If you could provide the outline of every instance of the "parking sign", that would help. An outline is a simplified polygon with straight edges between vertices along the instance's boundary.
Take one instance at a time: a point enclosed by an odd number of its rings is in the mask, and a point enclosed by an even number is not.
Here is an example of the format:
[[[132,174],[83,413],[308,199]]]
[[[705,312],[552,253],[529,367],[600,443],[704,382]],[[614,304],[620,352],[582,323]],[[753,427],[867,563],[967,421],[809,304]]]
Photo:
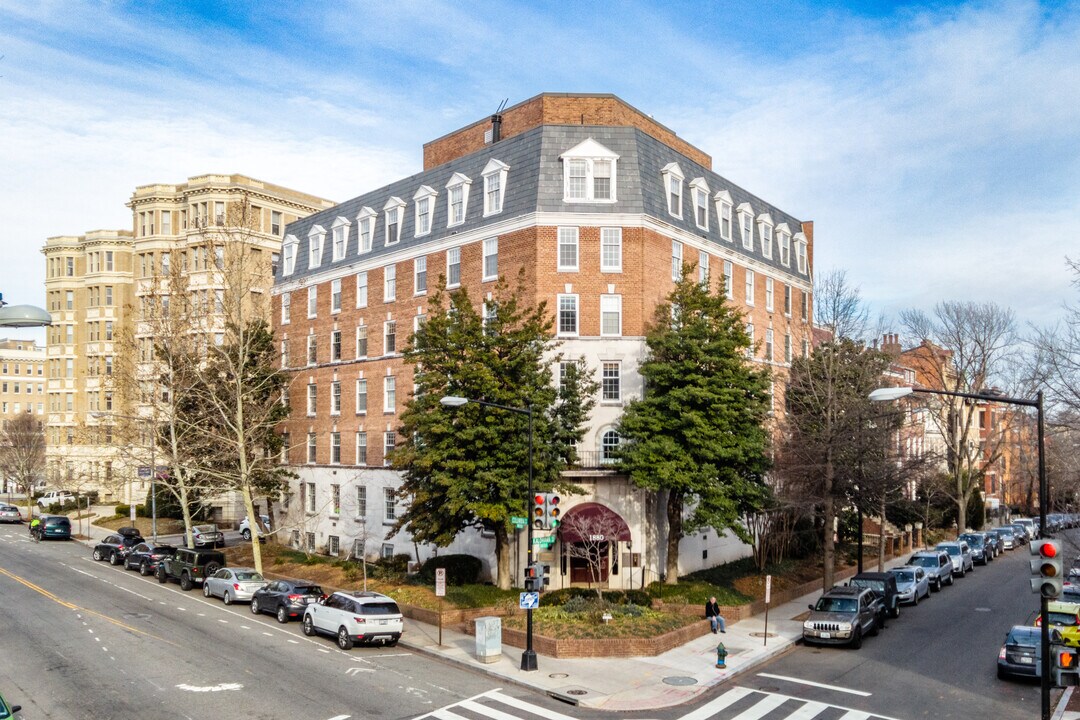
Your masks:
[[[435,571],[435,595],[438,597],[444,597],[446,593],[446,568],[437,568]]]

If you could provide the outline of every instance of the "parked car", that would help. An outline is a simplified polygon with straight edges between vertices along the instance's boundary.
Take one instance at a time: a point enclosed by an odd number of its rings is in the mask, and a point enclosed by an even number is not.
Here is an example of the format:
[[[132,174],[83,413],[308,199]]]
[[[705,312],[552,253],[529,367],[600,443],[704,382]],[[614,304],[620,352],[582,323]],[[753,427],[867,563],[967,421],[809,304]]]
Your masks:
[[[45,493],[37,499],[37,504],[42,508],[46,508],[54,503],[75,502],[75,496],[69,491],[52,490]]]
[[[20,712],[22,708],[20,705],[10,705],[2,695],[0,695],[0,719],[12,718],[14,714]]]
[[[1001,542],[1004,550],[1012,550],[1017,546],[1016,533],[1015,529],[1008,527],[1001,527],[999,528],[994,528],[989,531],[997,535]]]
[[[1004,527],[1011,528],[1014,532],[1015,537],[1018,544],[1023,545],[1028,543],[1030,539],[1028,535],[1028,530],[1026,526],[1018,523],[1012,523]]]
[[[111,534],[95,545],[92,556],[95,561],[108,560],[111,565],[115,566],[124,561],[135,545],[144,542],[144,538],[137,534]]]
[[[974,566],[970,550],[965,542],[959,541],[950,541],[939,543],[936,548],[944,551],[948,554],[953,565],[954,574],[960,577],[964,577],[968,571],[972,571]]]
[[[876,635],[884,625],[886,612],[880,596],[871,589],[845,586],[834,587],[823,594],[816,604],[809,606],[811,612],[803,625],[803,639],[805,644],[847,644],[856,649],[861,647],[863,635]]]
[[[1001,538],[998,534],[989,529],[983,532],[988,547],[992,548],[992,560],[1003,553],[1004,549]]]
[[[280,623],[286,623],[292,618],[302,617],[307,606],[325,597],[321,587],[306,580],[285,579],[272,582],[253,593],[250,606],[253,614],[272,612]]]
[[[935,592],[940,590],[943,585],[953,585],[953,566],[949,556],[945,551],[931,550],[915,552],[909,559],[907,564],[912,566],[921,567],[927,572],[929,584]]]
[[[201,583],[209,576],[215,573],[227,563],[223,552],[217,550],[203,549],[178,548],[175,554],[163,556],[159,560],[156,572],[157,579],[160,583],[164,583],[171,579],[178,580],[182,590],[188,591],[197,583]]]
[[[1031,518],[1017,518],[1013,520],[1012,524],[1019,524],[1025,527],[1029,540],[1033,540],[1038,538],[1037,525],[1035,520]]]
[[[900,600],[895,575],[890,573],[864,572],[856,575],[847,582],[848,586],[870,589],[877,593],[881,599],[887,615],[893,618],[898,618],[900,614]]]
[[[59,515],[44,515],[40,517],[41,522],[34,531],[40,540],[53,539],[60,539],[67,540],[71,539],[71,525],[68,517]]]
[[[1041,643],[1041,629],[1029,626],[1018,625],[1012,627],[1006,636],[999,652],[997,663],[997,675],[999,679],[1004,679],[1010,676],[1041,677],[1041,665],[1040,661]]]
[[[377,642],[390,646],[396,645],[403,632],[403,617],[395,601],[388,596],[373,592],[336,592],[328,597],[306,607],[303,618],[303,628],[305,635],[323,634],[336,637],[338,647],[343,650],[350,650],[356,642]]]
[[[272,534],[269,515],[260,515],[260,521],[258,531],[261,541],[264,541],[266,536]],[[244,517],[240,522],[238,526],[238,530],[245,541],[250,541],[252,534],[250,527],[248,518]]]
[[[973,563],[986,565],[993,559],[992,554],[992,549],[988,544],[986,540],[986,534],[981,532],[973,532],[961,534],[958,539],[967,543],[971,553]]]
[[[251,600],[253,593],[266,585],[267,581],[263,576],[252,568],[241,567],[223,568],[204,580],[203,585],[203,593],[205,597],[222,597],[224,604],[229,605],[236,601],[246,602]]]
[[[145,541],[134,546],[124,559],[124,567],[129,570],[138,569],[141,575],[146,576],[156,573],[159,562],[163,557],[175,555],[177,548],[173,545],[149,543]]]
[[[930,597],[929,575],[924,568],[915,566],[899,566],[889,570],[896,578],[897,591],[900,602],[917,605],[920,599]]]
[[[6,504],[0,504],[0,522],[7,523],[22,523],[22,518],[21,513],[18,507]]]
[[[1050,601],[1047,606],[1047,613],[1051,627],[1059,631],[1063,644],[1075,647],[1080,647],[1080,604],[1058,601]],[[1041,627],[1041,615],[1035,615],[1034,627]]]
[[[192,540],[195,548],[211,547],[210,548],[224,547],[224,536],[214,524],[192,526]]]

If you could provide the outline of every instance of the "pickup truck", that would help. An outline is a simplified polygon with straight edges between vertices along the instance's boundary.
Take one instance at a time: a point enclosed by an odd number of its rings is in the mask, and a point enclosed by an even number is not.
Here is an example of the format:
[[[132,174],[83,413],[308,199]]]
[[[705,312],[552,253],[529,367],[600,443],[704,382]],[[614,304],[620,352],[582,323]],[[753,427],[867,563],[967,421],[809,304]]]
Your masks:
[[[55,503],[75,502],[75,496],[68,491],[57,490],[53,490],[45,493],[37,499],[37,504],[42,508],[46,508]]]

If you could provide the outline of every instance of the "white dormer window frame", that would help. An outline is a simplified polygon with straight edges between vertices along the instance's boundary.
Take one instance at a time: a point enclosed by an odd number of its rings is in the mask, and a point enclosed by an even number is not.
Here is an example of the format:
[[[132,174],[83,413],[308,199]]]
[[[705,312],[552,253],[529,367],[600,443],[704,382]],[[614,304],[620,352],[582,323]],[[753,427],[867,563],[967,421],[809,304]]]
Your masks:
[[[616,175],[619,156],[592,138],[589,138],[563,153],[560,157],[563,163],[563,201],[575,203],[613,203],[617,200]]]
[[[384,215],[384,246],[396,245],[400,240],[404,209],[406,204],[400,197],[392,196],[388,200],[383,209]]]
[[[764,213],[757,217],[758,231],[763,257],[767,259],[772,259],[773,255],[772,243],[774,234],[774,224],[770,214]]]
[[[726,190],[722,190],[717,192],[714,196],[718,218],[719,228],[720,239],[731,242],[733,238],[733,202],[730,193]]]
[[[324,241],[325,241],[326,231],[321,225],[316,224],[310,230],[308,235],[309,247],[309,261],[308,266],[310,270],[321,266]]]
[[[298,247],[298,238],[291,234],[286,236],[283,246],[283,267],[282,276],[291,276],[295,271],[296,259]]]
[[[685,176],[677,163],[670,163],[661,170],[663,182],[665,202],[670,216],[682,219],[682,186]]]
[[[467,208],[471,185],[471,179],[459,172],[455,172],[445,186],[447,190],[447,227],[452,227],[463,224],[467,215]],[[460,216],[454,214],[460,201]]]
[[[422,185],[413,196],[414,206],[414,237],[426,236],[431,233],[437,193],[434,189],[426,185]]]
[[[484,184],[484,209],[483,216],[487,217],[502,212],[505,201],[506,184],[509,166],[493,157],[486,165],[482,173]]]
[[[690,182],[689,186],[691,193],[695,224],[701,230],[708,231],[709,227],[709,198],[710,192],[707,183],[703,177],[699,177]]]
[[[351,225],[350,221],[344,217],[339,216],[334,222],[331,227],[332,243],[332,261],[343,260],[347,253],[347,247],[349,232]]]
[[[800,232],[793,237],[794,243],[795,255],[797,263],[797,269],[800,274],[807,274],[807,240],[804,234]]]
[[[784,222],[776,226],[775,230],[779,252],[779,257],[782,267],[790,267],[790,252],[791,234],[789,226]]]
[[[754,213],[752,207],[747,203],[741,203],[736,210],[739,218],[740,235],[743,248],[749,250],[753,251],[753,225]]]
[[[375,221],[377,214],[371,207],[363,206],[357,216],[358,230],[358,254],[365,254],[371,252],[373,245],[373,240]]]

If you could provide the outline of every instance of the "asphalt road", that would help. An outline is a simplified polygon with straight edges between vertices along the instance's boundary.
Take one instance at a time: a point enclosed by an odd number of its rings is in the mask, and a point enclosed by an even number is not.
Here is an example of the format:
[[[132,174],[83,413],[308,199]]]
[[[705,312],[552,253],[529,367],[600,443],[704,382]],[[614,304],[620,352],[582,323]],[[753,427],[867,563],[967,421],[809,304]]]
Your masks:
[[[25,526],[0,526],[0,690],[10,702],[23,705],[23,718],[105,718],[151,720],[158,718],[305,718],[310,720],[355,718],[408,719],[496,688],[486,676],[401,648],[356,648],[347,653],[339,651],[331,639],[304,637],[297,621],[281,626],[270,615],[254,616],[246,606],[225,607],[219,600],[206,600],[198,590],[185,593],[175,584],[159,585],[156,580],[91,560],[89,548],[75,542],[30,543]],[[504,688],[502,693],[547,707],[560,705],[522,689]]]

